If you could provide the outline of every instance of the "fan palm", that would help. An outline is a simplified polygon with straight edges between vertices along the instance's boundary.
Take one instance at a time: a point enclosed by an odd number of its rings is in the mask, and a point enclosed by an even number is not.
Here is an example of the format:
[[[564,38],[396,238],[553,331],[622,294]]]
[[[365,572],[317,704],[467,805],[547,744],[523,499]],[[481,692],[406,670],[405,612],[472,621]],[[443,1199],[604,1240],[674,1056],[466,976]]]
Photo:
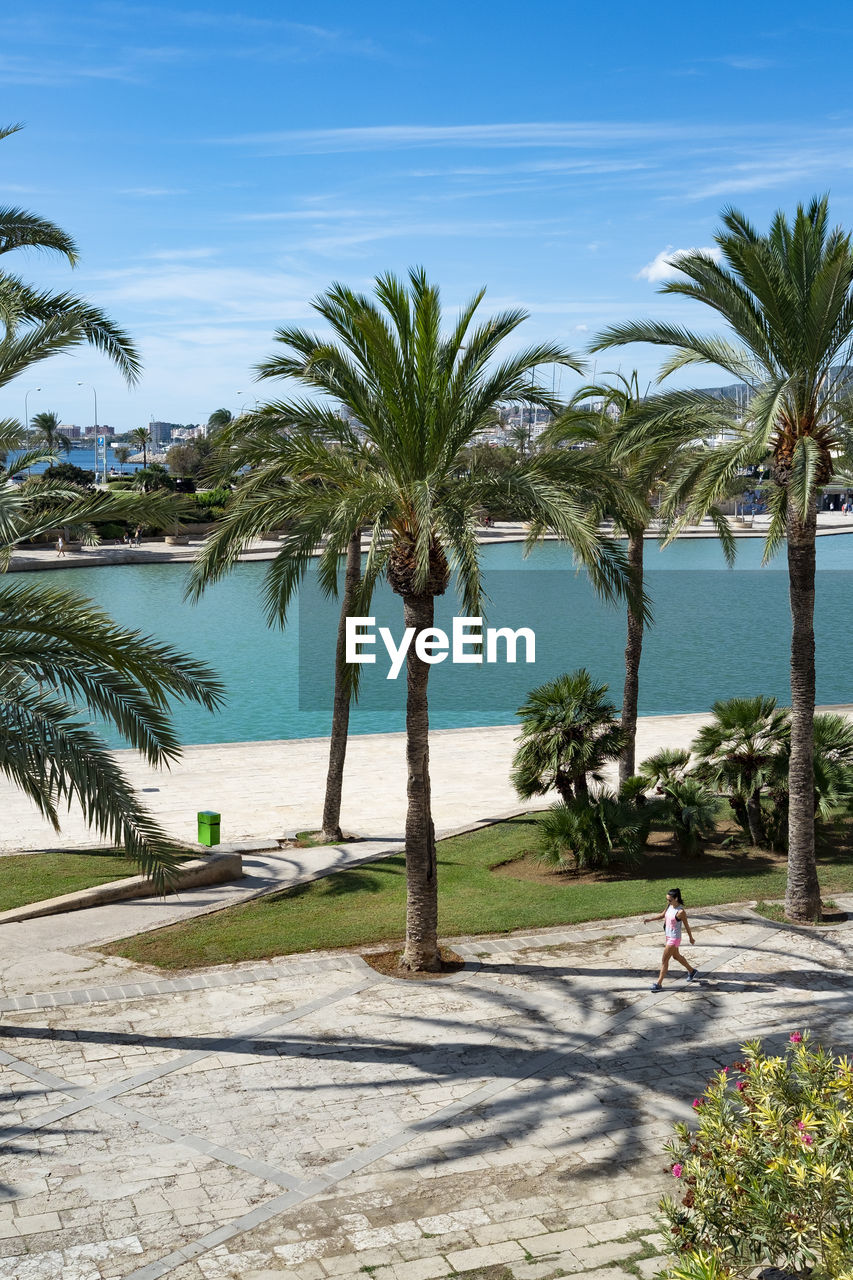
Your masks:
[[[853,339],[853,248],[849,234],[830,227],[826,197],[798,207],[792,224],[781,210],[774,216],[769,232],[760,234],[740,212],[728,208],[722,215],[723,227],[716,237],[719,257],[701,250],[677,255],[678,277],[661,286],[663,292],[680,294],[710,307],[728,326],[728,336],[705,336],[679,326],[661,322],[626,323],[606,329],[594,343],[596,350],[638,340],[676,348],[664,365],[660,376],[698,364],[717,365],[750,388],[746,416],[729,441],[708,452],[693,470],[685,473],[672,501],[685,503],[684,518],[700,519],[745,467],[770,457],[772,484],[768,556],[786,537],[792,619],[789,849],[786,914],[794,920],[814,920],[820,916],[820,890],[815,859],[813,728],[815,698],[814,611],[816,507],[818,490],[832,477],[840,453],[848,452],[849,369]]]
[[[654,514],[654,505],[677,461],[694,452],[697,431],[708,431],[712,422],[729,423],[724,404],[687,400],[680,394],[641,395],[636,370],[627,378],[618,373],[607,375],[611,381],[582,386],[573,396],[565,412],[546,429],[540,442],[547,447],[592,447],[601,455],[604,464],[619,473],[633,499],[627,509],[612,511],[617,528],[623,529],[627,540],[627,556],[638,599],[643,599],[645,538]],[[645,610],[628,600],[624,684],[621,717],[623,744],[619,762],[620,787],[635,773],[639,675],[646,618]],[[627,435],[633,441],[630,450],[622,445]]]
[[[738,820],[748,831],[753,844],[761,847],[765,834],[762,810],[762,792],[771,777],[789,722],[788,711],[777,707],[775,698],[758,695],[747,698],[740,697],[714,703],[712,708],[713,720],[702,727],[692,745],[692,749],[697,758],[699,774],[719,791],[727,794]]]
[[[589,780],[600,781],[605,763],[619,757],[622,746],[622,734],[613,705],[606,701],[607,685],[595,683],[587,670],[580,669],[561,676],[533,690],[517,713],[522,722],[520,743],[513,762],[511,778],[520,796],[525,799],[556,789],[564,802],[588,796]]]
[[[49,453],[69,452],[71,447],[70,442],[66,435],[59,431],[60,421],[59,415],[52,411],[43,411],[34,415],[31,420],[30,425],[38,441],[42,442]]]
[[[384,575],[402,600],[405,625],[416,634],[432,629],[435,597],[444,594],[455,568],[467,616],[482,613],[477,522],[483,507],[510,509],[529,522],[531,544],[549,526],[570,544],[600,590],[612,596],[628,584],[621,550],[601,538],[588,506],[597,484],[610,484],[585,458],[530,459],[497,476],[462,465],[462,453],[496,417],[500,402],[513,400],[556,408],[552,395],[530,377],[535,366],[559,363],[577,367],[574,358],[557,345],[535,346],[501,358],[500,348],[525,317],[516,309],[476,324],[482,291],[464,308],[449,334],[442,334],[439,292],[419,269],[410,271],[408,284],[389,274],[377,278],[373,297],[336,284],[313,303],[333,334],[327,339],[293,326],[277,331],[281,351],[260,367],[264,378],[291,378],[329,399],[283,399],[244,417],[245,430],[277,434],[281,477],[266,486],[245,482],[193,567],[194,593],[230,569],[246,542],[265,528],[286,526],[281,549],[268,571],[264,592],[270,617],[283,619],[299,582],[322,544],[317,573],[325,591],[336,591],[340,560],[356,531],[367,525],[372,532],[358,601],[369,601],[376,582]],[[436,854],[430,790],[427,683],[430,667],[412,646],[407,653],[407,810],[406,825],[407,919],[403,966],[418,970],[438,968]],[[340,416],[335,401],[358,423],[358,431]]]

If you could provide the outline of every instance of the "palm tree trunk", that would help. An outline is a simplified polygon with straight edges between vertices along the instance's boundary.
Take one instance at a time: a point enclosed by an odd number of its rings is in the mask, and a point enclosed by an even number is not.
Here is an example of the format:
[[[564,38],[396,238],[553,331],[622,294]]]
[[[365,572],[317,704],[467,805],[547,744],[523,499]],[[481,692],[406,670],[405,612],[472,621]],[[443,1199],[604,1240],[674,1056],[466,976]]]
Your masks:
[[[336,644],[334,697],[329,759],[322,823],[322,837],[325,842],[331,843],[343,840],[340,822],[343,777],[348,737],[348,729],[352,689],[345,662],[346,642],[346,618],[352,614],[355,595],[361,576],[361,530],[356,530],[348,544],[344,590]]]
[[[789,499],[787,522],[787,547],[792,625],[791,663],[791,748],[789,770],[789,839],[787,888],[785,904],[786,915],[793,920],[818,920],[821,909],[820,889],[815,862],[814,784],[813,756],[814,748],[815,666],[814,615],[816,500],[812,498],[806,520],[801,520]]]
[[[441,965],[437,936],[438,914],[437,869],[434,827],[431,814],[431,797],[429,767],[429,726],[427,685],[430,667],[418,657],[413,643],[407,653],[407,703],[406,726],[407,777],[406,856],[407,907],[405,950],[400,961],[401,967],[419,971],[438,971]],[[430,595],[405,595],[403,599],[405,626],[415,628],[415,634],[434,625],[434,597]]]
[[[758,787],[748,795],[746,803],[746,814],[751,843],[757,847],[762,847],[764,838],[763,823],[761,809],[761,791]]]
[[[635,773],[635,765],[639,672],[642,650],[644,627],[643,616],[629,604],[627,612],[627,636],[625,654],[625,677],[621,721],[624,743],[619,762],[619,788]],[[627,556],[634,587],[638,594],[642,592],[643,578],[644,536],[641,530],[629,534]]]

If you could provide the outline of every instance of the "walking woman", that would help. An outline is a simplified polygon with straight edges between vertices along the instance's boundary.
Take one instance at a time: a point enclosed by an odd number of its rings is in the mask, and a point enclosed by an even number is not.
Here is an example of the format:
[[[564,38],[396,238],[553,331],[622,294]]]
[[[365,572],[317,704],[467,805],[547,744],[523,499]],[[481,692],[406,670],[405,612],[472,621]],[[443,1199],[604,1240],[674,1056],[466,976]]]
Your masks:
[[[657,981],[651,985],[651,990],[657,992],[662,990],[664,979],[667,975],[670,959],[674,959],[688,970],[687,981],[693,981],[697,974],[697,969],[692,967],[680,953],[683,928],[686,928],[691,946],[695,944],[679,888],[672,888],[667,893],[667,907],[658,915],[644,919],[644,924],[664,919],[665,943],[660,971]]]

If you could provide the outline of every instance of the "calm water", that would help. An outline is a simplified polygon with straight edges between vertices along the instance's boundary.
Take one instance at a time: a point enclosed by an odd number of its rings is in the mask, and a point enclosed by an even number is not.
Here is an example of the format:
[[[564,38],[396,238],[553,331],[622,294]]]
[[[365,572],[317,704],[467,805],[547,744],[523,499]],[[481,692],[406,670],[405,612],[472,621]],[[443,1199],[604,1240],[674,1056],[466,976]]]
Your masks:
[[[337,607],[306,586],[285,632],[267,628],[259,601],[265,564],[241,565],[196,606],[182,602],[187,570],[179,565],[129,566],[19,576],[92,597],[118,620],[170,642],[207,660],[227,682],[228,706],[218,715],[179,706],[174,715],[185,743],[308,737],[327,734]],[[788,702],[789,618],[784,560],[760,569],[761,542],[741,539],[736,569],[726,570],[718,544],[712,540],[681,541],[662,552],[647,543],[647,581],[656,619],[646,638],[640,686],[640,714],[702,711],[716,698],[763,692]],[[510,723],[527,690],[561,671],[584,666],[609,684],[614,703],[621,701],[625,631],[624,609],[600,603],[563,548],[549,542],[524,561],[519,543],[483,548],[484,583],[490,598],[487,620],[490,625],[533,626],[537,641],[537,664],[489,667],[434,666],[430,678],[432,724],[438,728]],[[853,586],[853,535],[818,538],[817,643],[817,694],[819,703],[853,702],[853,655],[848,608]],[[383,648],[375,668],[366,668],[360,706],[353,711],[352,730],[358,734],[404,728],[405,679],[387,681]],[[378,625],[388,624],[398,639],[402,631],[401,601],[383,588],[373,605]],[[449,593],[437,610],[437,625],[450,629],[450,615],[461,610]]]
[[[82,449],[72,448],[68,454],[60,454],[58,462],[68,462],[84,470],[94,471],[95,465],[95,452],[93,448]],[[131,474],[142,467],[142,462],[120,464],[112,448],[108,445],[107,458],[107,469],[114,468],[117,474],[120,470],[123,474]],[[47,469],[48,463],[40,463],[31,468],[32,474],[39,474]],[[103,468],[103,453],[99,449],[98,464],[99,473]],[[131,448],[134,453],[139,449],[134,444]]]

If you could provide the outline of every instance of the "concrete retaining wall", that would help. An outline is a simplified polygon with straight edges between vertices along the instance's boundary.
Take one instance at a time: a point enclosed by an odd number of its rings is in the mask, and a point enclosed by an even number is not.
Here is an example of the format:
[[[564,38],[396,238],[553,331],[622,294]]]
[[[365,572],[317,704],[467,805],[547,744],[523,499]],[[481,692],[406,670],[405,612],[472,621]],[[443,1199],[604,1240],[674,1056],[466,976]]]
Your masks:
[[[159,896],[159,892],[148,878],[140,875],[106,883],[75,892],[29,904],[0,913],[0,925],[83,909],[132,898]],[[215,854],[182,864],[166,893],[236,880],[243,877],[241,854],[228,852]]]

